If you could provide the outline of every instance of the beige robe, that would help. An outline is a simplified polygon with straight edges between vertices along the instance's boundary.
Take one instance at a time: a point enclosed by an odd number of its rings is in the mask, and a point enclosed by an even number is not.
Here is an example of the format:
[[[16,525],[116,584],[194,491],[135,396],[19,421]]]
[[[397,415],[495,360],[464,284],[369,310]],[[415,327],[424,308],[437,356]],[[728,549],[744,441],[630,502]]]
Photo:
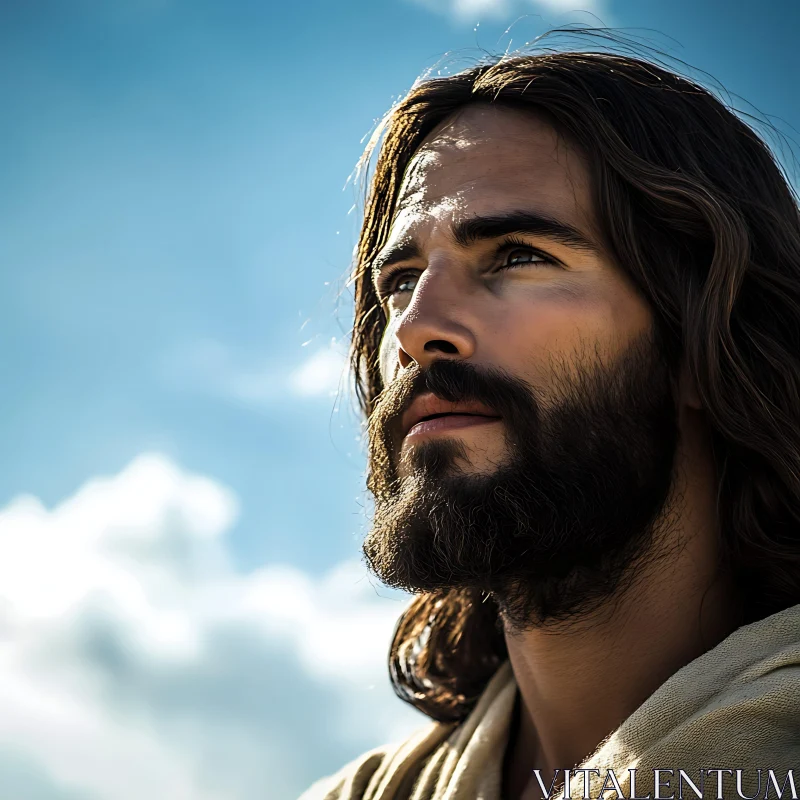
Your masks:
[[[692,800],[699,795],[678,771],[683,770],[705,798],[718,798],[718,780],[722,780],[722,798],[739,798],[736,770],[740,770],[742,796],[764,798],[793,798],[790,770],[796,790],[793,797],[800,797],[800,604],[733,631],[726,639],[673,674],[577,768],[598,770],[586,788],[582,773],[571,781],[569,798],[583,798],[585,788],[592,799],[602,795],[609,800],[618,796],[608,771],[612,770],[625,798],[631,797],[631,769],[635,770],[635,796],[656,798],[655,781],[660,781],[659,798],[679,797],[679,785],[684,800]],[[500,800],[503,759],[518,687],[508,661],[493,676],[470,715],[459,725],[434,723],[399,744],[382,746],[359,757],[332,776],[316,782],[299,800]],[[701,784],[701,770],[730,769],[732,773],[706,773]],[[563,790],[554,792],[553,799],[565,797]],[[653,772],[673,769],[673,775]]]

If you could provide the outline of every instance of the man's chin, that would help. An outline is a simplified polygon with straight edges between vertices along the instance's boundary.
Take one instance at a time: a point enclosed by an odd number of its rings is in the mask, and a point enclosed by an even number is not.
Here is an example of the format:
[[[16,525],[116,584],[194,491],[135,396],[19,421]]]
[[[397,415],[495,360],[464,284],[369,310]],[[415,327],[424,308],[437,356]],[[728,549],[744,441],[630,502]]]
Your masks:
[[[500,469],[488,477],[465,473],[450,474],[451,465],[446,463],[438,480],[426,473],[403,479],[393,496],[376,504],[372,527],[364,541],[363,551],[370,569],[386,585],[415,593],[462,589],[492,594],[514,629],[569,618],[590,611],[596,603],[611,595],[639,558],[649,553],[653,530],[638,519],[626,535],[624,526],[601,526],[598,520],[611,517],[606,508],[592,516],[565,512],[566,505],[534,490],[523,494],[520,480],[514,481],[513,471]],[[588,529],[597,531],[593,541],[585,536]],[[534,477],[524,482],[537,485]]]
[[[513,538],[499,535],[498,524],[510,531],[512,524],[490,500],[502,484],[495,475],[487,476],[473,473],[448,460],[437,466],[438,477],[432,479],[429,472],[418,472],[401,479],[392,498],[376,505],[373,525],[364,542],[364,553],[370,567],[379,579],[390,586],[416,592],[457,588],[484,589],[490,585],[499,586],[516,574],[519,562],[501,551],[517,543]]]

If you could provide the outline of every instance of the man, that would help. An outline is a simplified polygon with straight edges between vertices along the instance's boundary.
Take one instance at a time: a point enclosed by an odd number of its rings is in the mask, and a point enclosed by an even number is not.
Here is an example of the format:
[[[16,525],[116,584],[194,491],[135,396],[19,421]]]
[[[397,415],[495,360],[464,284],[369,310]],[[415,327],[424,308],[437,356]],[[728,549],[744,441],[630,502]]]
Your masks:
[[[800,781],[800,226],[797,201],[763,141],[705,89],[646,61],[616,55],[572,52],[511,57],[418,85],[390,112],[367,151],[379,148],[357,255],[352,360],[370,437],[369,487],[375,498],[374,520],[363,547],[369,566],[385,583],[417,594],[395,630],[389,670],[397,693],[436,721],[406,742],[376,749],[309,789],[302,800],[529,800],[540,797],[731,797],[798,796]]]

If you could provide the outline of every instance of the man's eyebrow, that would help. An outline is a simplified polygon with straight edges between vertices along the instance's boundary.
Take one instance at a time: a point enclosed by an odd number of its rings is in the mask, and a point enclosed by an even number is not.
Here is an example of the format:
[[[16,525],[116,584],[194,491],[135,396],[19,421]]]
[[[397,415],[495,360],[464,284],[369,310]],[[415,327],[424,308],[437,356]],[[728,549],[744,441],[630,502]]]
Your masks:
[[[421,250],[415,240],[407,239],[387,248],[381,250],[372,263],[371,271],[373,280],[377,279],[381,272],[393,264],[419,257],[421,254]]]
[[[542,213],[527,211],[512,211],[495,215],[470,217],[457,223],[451,233],[453,240],[462,247],[467,247],[480,240],[491,239],[513,234],[525,234],[541,236],[571,247],[597,255],[601,252],[599,246],[577,228],[572,225]]]
[[[537,235],[595,255],[600,255],[600,248],[598,244],[572,225],[545,214],[528,211],[513,211],[492,215],[471,217],[457,222],[451,232],[452,239],[459,245],[466,248],[478,241],[492,239],[514,234]],[[373,280],[384,270],[392,264],[419,257],[422,250],[416,240],[406,239],[393,246],[382,250],[373,261],[371,269]]]

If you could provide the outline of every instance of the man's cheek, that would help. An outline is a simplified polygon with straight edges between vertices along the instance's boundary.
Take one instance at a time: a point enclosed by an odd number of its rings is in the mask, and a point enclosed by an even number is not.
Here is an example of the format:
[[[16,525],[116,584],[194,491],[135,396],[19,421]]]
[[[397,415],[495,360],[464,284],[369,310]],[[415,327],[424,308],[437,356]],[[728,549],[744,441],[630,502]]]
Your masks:
[[[389,320],[384,331],[381,341],[379,351],[379,366],[381,378],[384,386],[389,385],[394,378],[396,373],[398,364],[395,332],[397,325],[397,318]]]

